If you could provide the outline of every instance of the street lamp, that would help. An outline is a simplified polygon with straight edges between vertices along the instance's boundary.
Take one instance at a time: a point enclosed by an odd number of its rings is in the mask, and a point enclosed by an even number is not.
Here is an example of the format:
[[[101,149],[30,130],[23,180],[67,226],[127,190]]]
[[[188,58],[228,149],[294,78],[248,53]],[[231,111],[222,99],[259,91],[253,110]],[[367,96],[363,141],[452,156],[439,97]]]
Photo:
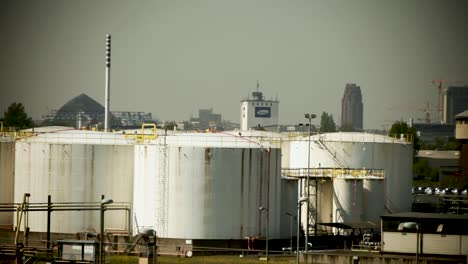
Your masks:
[[[266,212],[266,263],[268,263],[269,256],[268,243],[268,236],[269,220],[269,212],[268,208],[261,206],[259,208],[260,212],[261,211],[265,210]]]
[[[293,221],[294,215],[290,214],[292,213],[286,212],[284,213],[290,217],[290,254],[292,254],[293,238]]]
[[[157,242],[156,235],[156,231],[153,229],[143,229],[138,233],[141,235],[146,238],[148,238],[149,242],[147,244],[147,248],[146,257],[149,258],[151,253],[152,257],[152,264],[157,263],[157,259],[156,242]],[[151,237],[153,237],[153,242],[151,242]],[[150,248],[151,246],[151,250],[150,252]]]
[[[405,229],[412,230],[416,230],[416,264],[420,263],[419,262],[419,258],[420,236],[419,237],[420,228],[419,224],[415,222],[403,222],[399,224],[398,229],[400,231],[404,230]]]
[[[296,257],[296,264],[299,264],[299,255],[300,237],[300,219],[299,214],[300,216],[300,210],[302,203],[308,201],[308,197],[301,197],[298,201],[297,209],[298,211],[297,228],[297,240]]]
[[[303,116],[309,121],[309,125],[308,146],[308,163],[307,167],[308,169],[306,181],[307,191],[307,197],[310,197],[309,183],[310,173],[310,155],[311,133],[311,120],[315,118],[316,116],[315,114],[311,114],[307,113]],[[307,252],[308,243],[309,229],[309,203],[307,203],[306,214],[306,218],[307,218],[306,222],[305,245],[305,252]],[[317,183],[317,177],[315,180],[315,192],[316,196],[315,201],[315,212],[314,231],[314,235],[317,236]]]
[[[100,228],[100,237],[99,256],[100,260],[99,262],[100,264],[104,263],[103,249],[104,231],[104,213],[106,209],[105,206],[109,204],[113,203],[113,200],[109,198],[105,199],[103,198],[100,203],[101,207]]]

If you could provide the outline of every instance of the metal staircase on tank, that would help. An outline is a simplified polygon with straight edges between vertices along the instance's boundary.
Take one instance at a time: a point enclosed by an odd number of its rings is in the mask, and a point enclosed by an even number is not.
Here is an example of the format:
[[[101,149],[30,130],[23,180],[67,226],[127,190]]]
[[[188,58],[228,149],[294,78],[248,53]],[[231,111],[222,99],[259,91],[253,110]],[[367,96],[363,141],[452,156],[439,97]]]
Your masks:
[[[318,193],[315,192],[316,189],[315,186],[317,182],[316,180],[310,180],[309,185],[309,192],[310,196],[308,200],[309,206],[308,226],[309,230],[309,234],[313,234],[315,231],[315,217],[316,211],[315,204],[315,200],[318,199]]]
[[[336,151],[331,151],[329,147],[326,146],[325,142],[322,141],[319,136],[318,140],[317,138],[317,143],[330,154],[330,155],[337,164],[338,166],[343,168],[347,168],[352,167],[348,165],[350,164],[345,164],[337,158],[337,156]]]

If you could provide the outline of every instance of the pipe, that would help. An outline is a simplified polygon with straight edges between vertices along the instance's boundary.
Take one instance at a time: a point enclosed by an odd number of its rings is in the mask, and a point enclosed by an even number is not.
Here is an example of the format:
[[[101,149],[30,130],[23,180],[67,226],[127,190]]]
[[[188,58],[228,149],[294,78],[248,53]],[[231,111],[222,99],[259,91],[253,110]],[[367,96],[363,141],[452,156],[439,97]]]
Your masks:
[[[47,216],[47,249],[50,249],[50,239],[51,241],[50,235],[51,215],[51,205],[52,207],[51,200],[51,195],[48,195],[48,199]]]

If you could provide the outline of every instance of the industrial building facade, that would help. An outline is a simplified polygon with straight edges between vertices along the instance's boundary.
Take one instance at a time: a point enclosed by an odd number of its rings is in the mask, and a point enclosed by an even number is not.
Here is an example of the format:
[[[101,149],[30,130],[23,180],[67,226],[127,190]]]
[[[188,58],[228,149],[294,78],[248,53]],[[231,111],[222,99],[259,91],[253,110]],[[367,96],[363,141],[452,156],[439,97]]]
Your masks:
[[[262,128],[266,130],[273,130],[270,128],[277,128],[279,125],[278,121],[279,111],[279,100],[265,100],[262,92],[258,91],[252,93],[251,97],[246,98],[241,101],[241,114],[240,121],[241,119],[240,130],[247,130],[255,128]]]
[[[459,114],[468,109],[468,86],[449,86],[446,91],[444,95],[444,119],[445,123],[450,124],[455,124],[455,115]]]
[[[352,83],[348,83],[345,87],[345,91],[342,100],[342,104],[341,127],[351,127],[355,131],[363,131],[363,110],[362,95],[360,87]]]

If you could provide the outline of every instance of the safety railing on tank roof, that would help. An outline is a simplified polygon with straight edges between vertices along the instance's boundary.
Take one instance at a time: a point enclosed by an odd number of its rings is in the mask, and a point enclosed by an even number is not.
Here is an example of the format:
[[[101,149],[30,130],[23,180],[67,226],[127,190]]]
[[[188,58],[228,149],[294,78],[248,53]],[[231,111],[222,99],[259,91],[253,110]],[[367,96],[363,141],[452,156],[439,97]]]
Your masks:
[[[310,173],[309,177],[328,178],[340,178],[363,179],[385,179],[385,170],[381,169],[368,169],[364,168],[360,169],[346,168],[310,168],[310,170],[307,168],[284,168],[281,170],[284,177],[293,178],[305,178]]]
[[[344,142],[348,141],[357,142],[365,142],[388,143],[403,143],[401,142],[409,143],[413,143],[414,139],[412,134],[386,135],[377,134],[371,133],[351,133],[343,132],[345,133],[336,132],[340,135],[337,137],[336,135],[330,136],[326,133],[315,132],[311,132],[311,136],[318,136],[320,140],[324,140],[331,139]],[[283,141],[290,140],[288,141],[301,140],[307,140],[308,132],[284,132],[282,137]]]
[[[3,142],[9,142],[17,140],[34,136],[38,134],[38,133],[33,132],[15,131],[3,131],[1,132],[0,133],[0,141]]]
[[[178,146],[188,146],[211,147],[215,148],[218,147],[246,148],[247,147],[267,149],[270,148],[280,148],[282,140],[281,137],[270,137],[248,136],[225,135],[213,133],[213,135],[206,136],[206,133],[201,134],[185,134],[161,136],[160,134],[157,144],[168,144]]]
[[[141,143],[148,142],[157,138],[157,135],[156,124],[152,123],[143,123],[141,129],[141,133],[128,134],[124,132],[125,138],[128,139],[133,140],[137,143]],[[150,134],[145,133],[145,129],[146,129],[149,128],[150,130]]]
[[[47,143],[56,144],[84,144],[123,145],[127,145],[134,143],[130,140],[126,139],[123,134],[107,133],[96,132],[90,133],[78,133],[74,132],[68,133],[64,133],[48,132],[46,133],[35,133],[36,137],[20,138],[28,141],[27,142]]]

